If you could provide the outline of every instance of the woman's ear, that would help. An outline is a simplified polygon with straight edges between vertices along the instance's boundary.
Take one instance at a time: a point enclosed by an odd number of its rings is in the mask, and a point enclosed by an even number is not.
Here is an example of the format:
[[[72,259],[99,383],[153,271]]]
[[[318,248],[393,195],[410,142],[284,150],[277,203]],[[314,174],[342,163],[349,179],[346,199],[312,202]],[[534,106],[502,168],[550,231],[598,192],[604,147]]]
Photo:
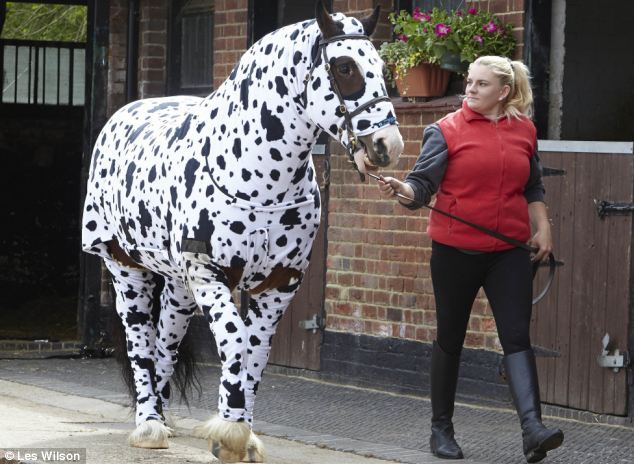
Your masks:
[[[508,85],[504,85],[501,90],[500,93],[499,101],[502,101],[508,97],[510,93],[510,86]]]

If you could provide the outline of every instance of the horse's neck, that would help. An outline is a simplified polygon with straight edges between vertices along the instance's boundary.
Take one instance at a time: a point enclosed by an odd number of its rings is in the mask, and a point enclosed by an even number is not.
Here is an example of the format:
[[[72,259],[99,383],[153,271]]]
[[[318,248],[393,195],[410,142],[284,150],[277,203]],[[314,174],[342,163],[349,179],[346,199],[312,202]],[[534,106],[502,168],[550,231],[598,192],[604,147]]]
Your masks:
[[[203,154],[209,152],[207,163],[217,184],[222,186],[226,193],[248,199],[256,203],[272,204],[291,200],[316,193],[313,168],[310,152],[320,130],[307,117],[306,113],[299,105],[299,98],[303,90],[303,77],[309,68],[306,63],[293,63],[293,56],[298,50],[294,44],[285,43],[279,31],[276,35],[268,36],[245,53],[228,79],[201,104],[196,119],[204,124],[201,143],[206,144],[206,136],[210,139],[210,148],[200,150]],[[304,43],[301,50],[310,57],[310,44]],[[272,50],[267,56],[260,50],[270,45]],[[281,57],[279,47],[284,47]]]

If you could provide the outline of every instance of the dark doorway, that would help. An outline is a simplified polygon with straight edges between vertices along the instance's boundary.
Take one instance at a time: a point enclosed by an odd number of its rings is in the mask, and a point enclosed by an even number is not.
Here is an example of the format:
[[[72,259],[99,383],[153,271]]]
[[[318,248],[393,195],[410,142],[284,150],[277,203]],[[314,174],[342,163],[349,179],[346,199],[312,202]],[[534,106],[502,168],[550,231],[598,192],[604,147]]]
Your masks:
[[[86,15],[86,2],[46,1],[26,5],[22,2],[8,3],[0,44],[3,84],[0,99],[0,156],[4,160],[0,172],[0,211],[3,218],[0,238],[0,339],[77,340],[77,320],[79,275],[79,204],[85,88],[85,39],[54,38],[38,35],[44,30],[37,25],[34,37],[17,37],[9,31],[16,31],[15,23],[23,23],[19,16],[32,7],[37,8],[40,15],[59,13],[45,12],[50,8],[72,9],[67,18],[75,13]]]
[[[612,0],[607,7],[603,3],[579,0],[567,3],[565,15],[565,44],[561,131],[561,140],[621,141],[631,142],[634,137],[634,63],[632,56],[632,44],[634,40],[631,24],[634,13],[634,3],[629,0]]]

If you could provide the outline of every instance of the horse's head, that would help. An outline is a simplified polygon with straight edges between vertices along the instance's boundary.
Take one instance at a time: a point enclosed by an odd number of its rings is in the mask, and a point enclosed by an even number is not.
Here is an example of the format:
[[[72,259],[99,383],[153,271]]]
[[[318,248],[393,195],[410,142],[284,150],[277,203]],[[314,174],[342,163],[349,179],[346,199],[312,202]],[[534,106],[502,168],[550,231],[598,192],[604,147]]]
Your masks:
[[[394,108],[388,96],[383,75],[383,62],[368,37],[373,33],[379,15],[379,7],[369,16],[360,20],[338,14],[331,17],[319,0],[316,7],[316,15],[321,35],[313,48],[312,65],[306,77],[304,94],[309,117],[324,130],[341,143],[355,162],[360,172],[364,173],[368,170],[394,165],[403,150],[403,141],[397,126]]]

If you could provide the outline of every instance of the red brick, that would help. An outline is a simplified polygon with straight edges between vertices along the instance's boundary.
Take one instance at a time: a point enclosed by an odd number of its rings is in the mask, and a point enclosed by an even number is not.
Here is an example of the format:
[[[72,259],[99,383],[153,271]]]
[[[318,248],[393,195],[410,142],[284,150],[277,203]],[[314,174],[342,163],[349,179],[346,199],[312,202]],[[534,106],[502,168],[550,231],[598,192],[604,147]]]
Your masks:
[[[465,346],[473,348],[485,348],[485,338],[483,334],[479,333],[467,332],[465,339]]]
[[[524,14],[518,12],[514,12],[497,16],[506,24],[511,24],[515,28],[523,28],[524,24]]]
[[[164,82],[165,78],[165,72],[162,70],[142,70],[140,74],[142,78],[143,79],[148,81],[163,82]]]
[[[481,318],[479,317],[474,317],[472,316],[469,320],[468,326],[468,330],[478,332],[482,331],[481,330]]]
[[[166,49],[164,45],[143,45],[140,52],[141,56],[150,57],[164,57]]]
[[[384,305],[388,303],[389,299],[389,293],[388,293],[384,291],[375,291],[377,292],[372,292],[372,302],[375,304]]]
[[[423,341],[430,342],[432,341],[429,329],[425,327],[416,327],[415,334],[415,339],[419,341]]]
[[[372,319],[376,319],[378,314],[377,307],[368,305],[363,305],[362,308],[362,317],[365,318]]]
[[[483,332],[492,333],[496,333],[497,329],[494,318],[490,317],[484,317],[482,318],[481,331]]]
[[[161,32],[165,32],[167,29],[167,21],[163,19],[151,19],[147,20],[140,20],[140,30],[144,32],[146,31]]]
[[[141,69],[164,69],[165,65],[165,61],[163,58],[153,57],[141,57],[140,64]]]
[[[341,291],[339,287],[327,286],[325,292],[325,294],[326,298],[333,299],[339,299],[340,297]]]

